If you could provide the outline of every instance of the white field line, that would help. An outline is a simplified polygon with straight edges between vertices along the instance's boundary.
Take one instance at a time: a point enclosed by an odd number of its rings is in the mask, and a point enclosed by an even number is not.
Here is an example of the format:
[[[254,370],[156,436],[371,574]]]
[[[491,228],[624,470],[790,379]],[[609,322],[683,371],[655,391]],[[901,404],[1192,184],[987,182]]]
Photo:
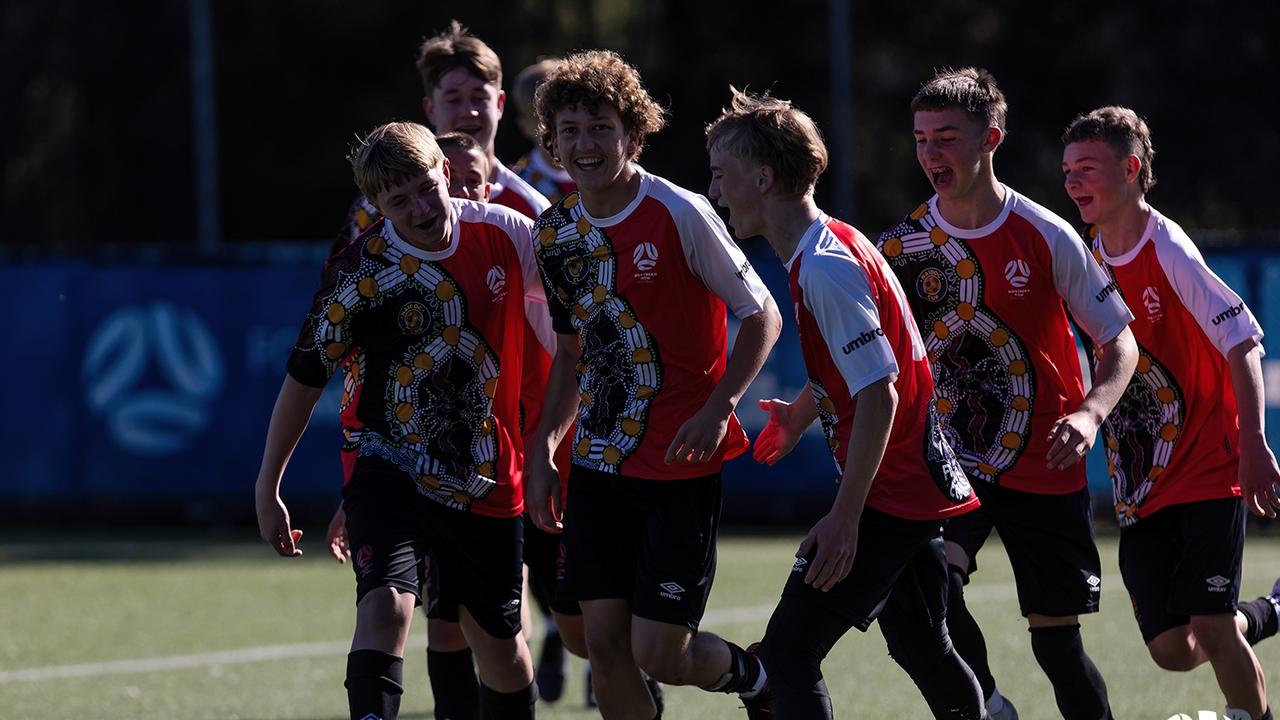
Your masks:
[[[0,671],[0,685],[59,679],[82,678],[121,674],[144,673],[308,657],[340,655],[348,651],[349,641],[324,642],[261,646],[221,651],[60,665]],[[707,627],[747,623],[768,619],[774,608],[773,603],[752,606],[711,609],[705,614],[702,625]],[[972,600],[1004,600],[1017,597],[1013,583],[976,586],[966,592],[966,598]],[[414,635],[409,638],[409,646],[425,645],[425,635]]]

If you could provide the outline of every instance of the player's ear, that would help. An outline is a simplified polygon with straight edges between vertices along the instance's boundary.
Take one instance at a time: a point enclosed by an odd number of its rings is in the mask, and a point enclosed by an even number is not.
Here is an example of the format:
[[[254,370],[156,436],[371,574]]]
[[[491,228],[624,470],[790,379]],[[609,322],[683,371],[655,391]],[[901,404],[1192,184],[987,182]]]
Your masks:
[[[504,91],[499,90],[497,94],[497,104],[496,102],[499,117],[501,117],[505,109],[505,105],[506,95]]]
[[[450,183],[450,163],[448,158],[445,156],[442,160],[442,170],[445,183],[446,186]]]
[[[1131,154],[1124,158],[1125,181],[1129,183],[1136,182],[1142,167],[1142,160],[1135,155]]]
[[[760,165],[757,172],[756,179],[756,184],[757,188],[761,194],[767,193],[773,186],[776,181],[776,175],[773,167],[768,165]]]
[[[981,149],[984,152],[994,152],[1004,139],[1004,131],[995,126],[987,128]]]
[[[641,145],[640,135],[638,131],[633,130],[628,132],[628,137],[626,147],[626,154],[628,161],[634,160],[640,151]]]

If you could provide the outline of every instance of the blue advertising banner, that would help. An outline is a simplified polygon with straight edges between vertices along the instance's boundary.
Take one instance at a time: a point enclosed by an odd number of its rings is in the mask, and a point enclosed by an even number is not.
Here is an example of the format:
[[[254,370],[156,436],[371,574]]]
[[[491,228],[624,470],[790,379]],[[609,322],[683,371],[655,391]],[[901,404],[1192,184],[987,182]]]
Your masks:
[[[273,403],[283,377],[284,362],[314,290],[317,268],[287,266],[241,267],[29,263],[0,268],[0,281],[17,341],[6,351],[9,449],[5,455],[0,497],[50,500],[120,496],[160,498],[250,496]],[[835,466],[816,425],[791,455],[769,469],[745,456],[726,467],[726,505],[754,518],[789,517],[799,508],[824,504],[834,491]],[[794,397],[807,383],[782,266],[766,247],[748,253],[777,300],[786,325],[781,340],[740,406],[739,416],[753,440],[768,419],[758,400]],[[285,496],[335,496],[341,483],[337,410],[340,382],[329,387],[287,471],[284,486]],[[1264,290],[1280,286],[1280,256],[1210,257],[1212,267],[1252,305],[1269,337],[1280,337],[1280,293]],[[1280,438],[1280,360],[1265,361],[1270,438],[1274,447]],[[1096,451],[1090,461],[1090,485],[1099,494],[1110,494],[1104,463]]]

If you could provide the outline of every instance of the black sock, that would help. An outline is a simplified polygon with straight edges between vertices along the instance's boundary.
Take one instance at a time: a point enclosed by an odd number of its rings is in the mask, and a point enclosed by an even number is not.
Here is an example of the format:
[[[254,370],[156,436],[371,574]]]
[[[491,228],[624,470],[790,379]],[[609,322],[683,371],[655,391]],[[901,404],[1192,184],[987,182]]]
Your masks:
[[[1274,720],[1273,715],[1271,710],[1268,706],[1262,715],[1257,720]]]
[[[1280,620],[1277,616],[1276,607],[1269,597],[1263,596],[1247,603],[1240,603],[1237,608],[1245,617],[1247,622],[1247,628],[1244,634],[1246,641],[1252,646],[1259,642],[1275,635],[1280,628]]]
[[[1085,653],[1078,624],[1074,625],[1030,628],[1033,653],[1052,685],[1059,710],[1065,720],[1108,720],[1112,717],[1105,682],[1095,665]]]
[[[949,579],[947,614],[947,624],[951,641],[956,651],[970,667],[978,681],[984,700],[992,696],[996,689],[996,684],[989,667],[987,650],[982,632],[964,602],[963,591],[966,575],[960,568],[954,565],[948,565]]]
[[[534,709],[537,696],[535,686],[532,682],[529,686],[513,693],[502,693],[481,684],[480,689],[481,706],[485,720],[533,720],[535,713]]]
[[[729,670],[715,682],[702,689],[715,692],[734,693],[748,692],[753,690],[760,676],[761,667],[757,659],[742,648],[728,641],[724,641],[731,655]]]
[[[467,648],[458,651],[444,652],[427,648],[427,664],[429,679],[434,700],[434,717],[438,720],[480,720],[479,684],[476,678],[471,650]]]
[[[347,690],[351,718],[363,720],[371,716],[380,720],[395,720],[398,716],[403,687],[402,682],[403,662],[402,658],[374,650],[357,650],[349,653],[348,658],[345,686]]]

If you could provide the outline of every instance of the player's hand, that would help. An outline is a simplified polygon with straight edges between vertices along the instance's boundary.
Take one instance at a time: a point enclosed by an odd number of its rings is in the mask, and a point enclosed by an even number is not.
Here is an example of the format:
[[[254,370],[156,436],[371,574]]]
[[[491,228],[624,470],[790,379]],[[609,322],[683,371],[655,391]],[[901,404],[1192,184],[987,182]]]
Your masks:
[[[256,506],[260,537],[270,545],[283,557],[299,557],[304,552],[297,546],[303,534],[301,530],[291,528],[289,515],[287,509],[277,494],[271,493],[270,498],[259,494],[256,499]]]
[[[557,534],[562,532],[563,502],[559,473],[553,461],[542,451],[528,453],[524,477],[524,495],[526,511],[537,527],[548,533]]]
[[[1277,483],[1280,483],[1280,469],[1273,453],[1262,438],[1250,441],[1242,437],[1238,476],[1244,502],[1249,511],[1255,515],[1275,518],[1280,507],[1280,496],[1277,492]]]
[[[856,554],[859,524],[857,519],[834,513],[829,513],[816,523],[802,542],[796,553],[797,558],[805,557],[816,545],[816,554],[804,578],[805,583],[826,593],[849,574]]]
[[[665,463],[670,464],[694,464],[708,462],[726,436],[731,409],[727,412],[705,405],[679,428],[665,456]]]
[[[326,534],[326,541],[330,554],[340,564],[344,564],[351,555],[348,536],[345,525],[346,518],[345,509],[340,503],[329,524]]]
[[[753,457],[757,462],[771,466],[791,451],[798,442],[805,428],[799,427],[799,415],[789,402],[777,398],[759,401],[760,408],[769,413],[769,420],[754,442]]]
[[[1047,437],[1050,447],[1046,457],[1048,468],[1062,470],[1074,464],[1086,456],[1096,440],[1099,425],[1088,412],[1079,411],[1064,416],[1056,421]]]

